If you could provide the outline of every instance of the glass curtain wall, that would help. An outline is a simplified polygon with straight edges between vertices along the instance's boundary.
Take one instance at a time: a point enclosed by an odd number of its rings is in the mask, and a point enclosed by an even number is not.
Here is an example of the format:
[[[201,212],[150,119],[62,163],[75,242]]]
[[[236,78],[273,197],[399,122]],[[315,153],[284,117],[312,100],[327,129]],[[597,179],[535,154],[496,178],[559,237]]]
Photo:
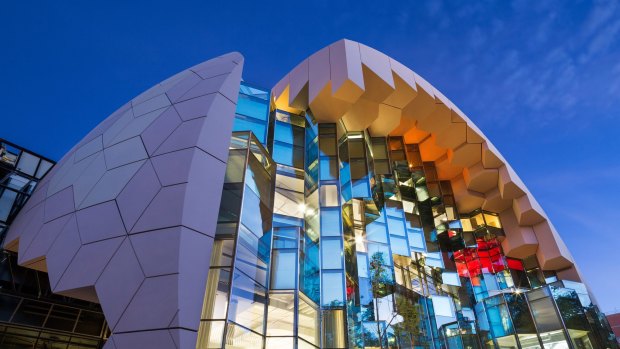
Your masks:
[[[310,110],[300,115],[280,110],[268,111],[268,93],[244,83],[241,88],[235,131],[231,144],[209,279],[205,294],[198,348],[433,348],[560,348],[581,349],[611,347],[606,326],[582,284],[559,281],[555,273],[541,270],[535,255],[523,259],[507,258],[500,247],[504,234],[498,213],[480,210],[459,214],[450,181],[440,178],[433,162],[423,161],[418,144],[407,143],[403,137],[372,137],[368,131],[348,131],[342,123],[317,123]]]

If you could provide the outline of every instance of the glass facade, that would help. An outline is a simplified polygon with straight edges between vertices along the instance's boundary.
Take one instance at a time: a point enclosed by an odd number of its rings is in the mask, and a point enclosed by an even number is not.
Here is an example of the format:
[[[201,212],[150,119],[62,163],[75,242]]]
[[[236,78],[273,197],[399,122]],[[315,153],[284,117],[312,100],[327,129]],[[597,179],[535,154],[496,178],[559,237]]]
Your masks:
[[[523,348],[617,348],[604,317],[591,301],[583,284],[561,279],[553,272],[541,270],[535,255],[522,259],[505,257],[501,244],[505,236],[498,213],[479,209],[469,213],[458,212],[450,181],[440,180],[434,162],[423,161],[418,144],[409,144],[401,137],[373,137],[369,131],[348,131],[342,123],[317,123],[310,109],[300,115],[273,108],[268,91],[242,82],[228,162],[197,348]]]

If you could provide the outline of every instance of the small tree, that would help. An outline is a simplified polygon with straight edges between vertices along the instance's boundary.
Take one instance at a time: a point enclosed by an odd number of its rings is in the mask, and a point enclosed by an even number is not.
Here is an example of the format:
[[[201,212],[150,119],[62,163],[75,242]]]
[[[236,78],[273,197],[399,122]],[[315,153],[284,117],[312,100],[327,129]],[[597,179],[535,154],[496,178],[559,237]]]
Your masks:
[[[399,315],[402,317],[402,321],[394,325],[395,333],[398,338],[408,334],[411,346],[412,347],[411,339],[413,335],[419,333],[420,329],[419,325],[420,323],[420,309],[418,304],[413,302],[402,296],[396,296],[396,309]]]
[[[379,318],[379,310],[378,299],[387,295],[392,285],[392,279],[388,272],[384,258],[384,253],[379,251],[371,255],[370,263],[370,270],[372,293],[374,300],[374,316],[377,328],[378,345],[383,349],[384,334],[387,326],[383,329],[381,329]]]
[[[374,317],[377,324],[377,330],[378,344],[380,348],[384,348],[384,342],[387,336],[387,330],[398,316],[402,318],[398,323],[392,326],[397,337],[407,333],[411,336],[419,332],[419,327],[420,317],[419,306],[403,296],[393,295],[392,304],[393,311],[384,328],[381,328],[379,317],[379,310],[378,299],[394,293],[394,282],[385,261],[383,252],[378,251],[371,255],[370,262],[370,274],[372,290],[372,294],[374,299]]]

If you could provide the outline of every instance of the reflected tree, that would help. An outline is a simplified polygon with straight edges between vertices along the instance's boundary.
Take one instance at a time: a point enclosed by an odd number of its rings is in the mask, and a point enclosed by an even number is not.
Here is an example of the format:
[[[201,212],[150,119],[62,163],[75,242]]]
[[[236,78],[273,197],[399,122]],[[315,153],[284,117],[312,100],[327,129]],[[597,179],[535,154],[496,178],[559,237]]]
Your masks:
[[[374,320],[376,323],[376,335],[364,332],[366,345],[373,341],[374,347],[387,348],[391,347],[390,342],[393,340],[407,339],[411,345],[415,334],[419,333],[420,314],[419,305],[406,297],[395,293],[394,291],[395,287],[389,266],[386,264],[383,252],[375,252],[370,259],[370,266],[369,270],[370,274],[372,293],[374,300]],[[379,304],[382,302],[388,302],[386,304],[391,311],[387,315],[386,319],[380,320]]]

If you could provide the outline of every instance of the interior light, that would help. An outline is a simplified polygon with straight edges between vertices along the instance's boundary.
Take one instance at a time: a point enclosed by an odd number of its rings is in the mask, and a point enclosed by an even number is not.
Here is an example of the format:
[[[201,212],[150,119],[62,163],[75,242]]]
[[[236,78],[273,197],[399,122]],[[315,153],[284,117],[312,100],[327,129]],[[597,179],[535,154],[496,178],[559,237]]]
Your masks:
[[[299,212],[305,212],[306,210],[306,205],[303,203],[302,203],[298,205],[298,208]]]
[[[363,237],[361,235],[357,235],[356,234],[355,239],[356,244],[362,244],[363,242]]]

